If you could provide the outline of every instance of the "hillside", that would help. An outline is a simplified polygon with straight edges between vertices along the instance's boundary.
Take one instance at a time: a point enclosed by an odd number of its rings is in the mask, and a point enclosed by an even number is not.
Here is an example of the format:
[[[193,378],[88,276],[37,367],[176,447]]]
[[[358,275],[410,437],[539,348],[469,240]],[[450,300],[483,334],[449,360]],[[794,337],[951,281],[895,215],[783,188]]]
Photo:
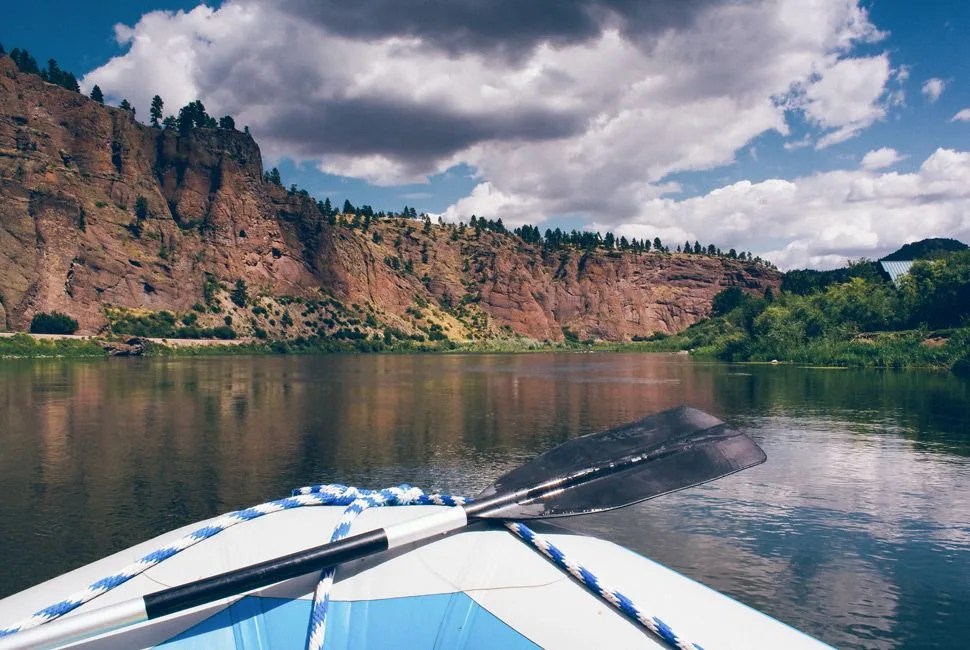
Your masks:
[[[507,232],[395,217],[363,221],[352,215],[323,214],[320,205],[304,192],[285,189],[265,178],[259,148],[249,134],[230,128],[159,129],[138,123],[130,112],[104,105],[18,70],[9,58],[0,56],[0,329],[25,330],[36,313],[58,311],[77,319],[81,333],[167,328],[174,333],[223,326],[239,335],[278,338],[305,336],[480,339],[511,335],[560,341],[565,335],[618,341],[681,330],[709,314],[714,294],[733,285],[758,294],[779,284],[779,273],[763,265],[721,256],[571,247],[552,249]]]
[[[880,261],[909,261],[921,259],[929,259],[945,255],[950,253],[962,251],[968,249],[967,245],[957,240],[946,238],[930,238],[906,244],[892,253],[880,259]]]

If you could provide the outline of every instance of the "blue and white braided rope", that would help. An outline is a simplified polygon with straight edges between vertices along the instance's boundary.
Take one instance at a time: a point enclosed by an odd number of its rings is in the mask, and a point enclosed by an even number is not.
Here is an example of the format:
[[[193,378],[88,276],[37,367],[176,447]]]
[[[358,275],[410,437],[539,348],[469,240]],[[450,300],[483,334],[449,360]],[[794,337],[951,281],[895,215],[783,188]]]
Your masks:
[[[702,646],[681,638],[665,623],[659,617],[646,615],[626,596],[605,584],[584,566],[575,562],[545,538],[519,522],[507,522],[505,525],[510,531],[544,555],[603,600],[637,623],[645,627],[671,645],[681,650],[703,650]]]
[[[429,505],[450,506],[467,504],[471,499],[443,494],[428,494],[407,484],[382,490],[366,490],[335,484],[304,487],[294,490],[292,496],[223,515],[205,526],[167,545],[148,554],[114,574],[93,583],[86,588],[40,610],[29,617],[0,630],[0,637],[35,627],[55,619],[118,586],[172,556],[234,525],[272,513],[304,506],[341,505],[347,506],[331,535],[331,541],[337,541],[347,536],[356,517],[367,508],[392,505]],[[507,528],[543,554],[606,602],[671,645],[681,650],[703,650],[702,646],[682,639],[659,618],[642,613],[629,598],[605,585],[585,567],[572,561],[556,546],[521,523],[506,523]],[[335,569],[324,570],[315,590],[307,638],[307,649],[322,650],[325,635],[326,617]]]
[[[295,491],[292,496],[226,514],[166,546],[151,552],[115,573],[91,584],[84,589],[70,595],[63,600],[43,608],[29,617],[4,628],[0,628],[0,637],[35,627],[56,619],[151,568],[168,558],[234,525],[269,514],[298,507],[349,503],[357,497],[358,491],[354,488],[335,485],[326,490],[308,491]]]

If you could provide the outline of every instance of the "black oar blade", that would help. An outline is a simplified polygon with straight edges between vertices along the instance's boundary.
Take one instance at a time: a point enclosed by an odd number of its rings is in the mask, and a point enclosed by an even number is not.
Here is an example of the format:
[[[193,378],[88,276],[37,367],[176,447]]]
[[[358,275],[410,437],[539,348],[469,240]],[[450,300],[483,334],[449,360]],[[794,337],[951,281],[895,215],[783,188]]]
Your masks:
[[[696,409],[680,407],[649,416],[637,422],[569,441],[502,477],[491,487],[480,495],[479,500],[498,494],[530,491],[528,498],[477,516],[519,519],[540,518],[575,515],[617,508],[713,480],[764,462],[767,457],[758,445],[747,436],[729,428],[717,418]],[[535,486],[548,486],[537,490]]]

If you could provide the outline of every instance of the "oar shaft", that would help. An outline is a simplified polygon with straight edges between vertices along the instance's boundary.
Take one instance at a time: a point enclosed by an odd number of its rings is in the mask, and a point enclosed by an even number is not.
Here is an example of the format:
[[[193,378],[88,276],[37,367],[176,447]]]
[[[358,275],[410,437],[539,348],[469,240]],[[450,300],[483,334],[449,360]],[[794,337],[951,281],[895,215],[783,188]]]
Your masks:
[[[266,561],[237,570],[228,572],[150,594],[144,597],[147,619],[153,619],[285,580],[387,550],[388,546],[388,534],[383,528],[357,535],[335,542]]]
[[[105,633],[115,629],[147,621],[143,598],[136,598],[113,605],[71,616],[65,617],[49,623],[0,638],[0,650],[48,650],[98,634]]]

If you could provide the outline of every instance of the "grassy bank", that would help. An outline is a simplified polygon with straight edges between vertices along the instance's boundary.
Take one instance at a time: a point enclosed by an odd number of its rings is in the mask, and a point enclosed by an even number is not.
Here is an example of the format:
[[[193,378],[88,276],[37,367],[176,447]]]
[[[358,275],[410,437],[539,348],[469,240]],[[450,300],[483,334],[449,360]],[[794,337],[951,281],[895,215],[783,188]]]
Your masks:
[[[617,351],[644,352],[667,351],[677,349],[666,342],[643,342],[627,343],[563,341],[549,342],[532,339],[511,337],[471,341],[429,341],[397,340],[387,343],[381,340],[365,339],[352,340],[317,337],[308,338],[298,337],[291,339],[271,341],[258,340],[222,344],[216,343],[185,345],[166,344],[166,341],[151,342],[146,346],[145,357],[182,357],[248,355],[358,353],[410,354],[417,353],[512,353],[545,352]],[[48,358],[52,357],[75,358],[107,357],[108,353],[103,347],[105,342],[126,337],[97,338],[37,338],[22,332],[9,337],[0,337],[0,358]]]
[[[24,333],[19,333],[9,337],[0,338],[0,358],[55,358],[59,357],[76,358],[106,357],[107,353],[96,339],[76,338],[36,338]]]
[[[932,332],[914,330],[857,335],[842,339],[831,337],[808,340],[797,346],[773,346],[752,338],[723,319],[708,319],[676,335],[638,342],[546,342],[522,338],[506,338],[481,341],[395,341],[392,345],[372,340],[296,339],[187,346],[153,342],[147,346],[145,357],[187,357],[255,355],[310,355],[340,353],[382,353],[386,354],[449,353],[617,352],[668,353],[689,350],[693,356],[735,362],[766,362],[775,361],[820,366],[895,368],[917,367],[955,370],[970,373],[970,328]],[[97,338],[41,339],[21,333],[0,340],[0,358],[87,358],[108,357],[108,352],[102,347],[106,340]]]
[[[563,351],[606,350],[615,349],[611,344],[592,345],[570,342],[545,342],[523,338],[501,338],[471,341],[453,341],[449,340],[429,341],[395,340],[391,343],[373,339],[351,340],[297,337],[292,339],[272,341],[257,341],[232,345],[212,345],[193,347],[181,347],[154,345],[148,353],[152,356],[200,356],[225,355],[304,354],[358,353],[410,354],[419,353],[513,353]]]

